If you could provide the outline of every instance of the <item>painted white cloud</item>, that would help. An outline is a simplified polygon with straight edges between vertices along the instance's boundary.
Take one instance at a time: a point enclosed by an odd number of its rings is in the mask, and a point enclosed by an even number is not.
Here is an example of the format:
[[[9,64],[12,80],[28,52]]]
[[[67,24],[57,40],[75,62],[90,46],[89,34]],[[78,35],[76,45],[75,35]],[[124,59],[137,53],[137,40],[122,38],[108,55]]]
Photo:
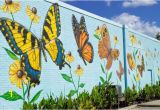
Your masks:
[[[125,1],[124,1],[122,5],[124,6],[122,7],[132,7],[145,6],[150,6],[158,3],[157,2],[156,0],[127,0]]]
[[[159,28],[156,24],[156,22],[151,22],[145,21],[140,19],[140,17],[126,13],[122,13],[121,15],[113,17],[112,20],[115,20],[113,21],[117,22],[121,24],[124,24],[133,29],[142,33],[146,34],[150,36],[155,37],[155,34],[156,36],[157,32],[160,32],[160,26]]]

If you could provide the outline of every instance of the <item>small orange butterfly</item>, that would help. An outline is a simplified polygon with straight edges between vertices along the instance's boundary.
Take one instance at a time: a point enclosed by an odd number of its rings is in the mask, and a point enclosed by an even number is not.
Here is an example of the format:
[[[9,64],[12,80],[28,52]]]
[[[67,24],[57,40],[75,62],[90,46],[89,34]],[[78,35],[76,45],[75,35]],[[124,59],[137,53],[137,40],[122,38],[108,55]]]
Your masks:
[[[142,58],[141,61],[142,59],[141,65],[137,65],[138,70],[142,78],[143,75],[142,74],[145,69],[145,67],[143,55],[142,54]]]
[[[122,65],[121,61],[119,61],[119,71],[116,71],[118,77],[120,81],[123,79],[121,78],[124,73],[124,69]]]
[[[101,29],[100,31],[101,35],[101,39],[99,40],[98,49],[99,57],[102,59],[106,58],[107,60],[106,69],[109,70],[111,68],[113,61],[114,60],[118,59],[120,53],[118,49],[115,49],[111,48],[111,45],[109,33],[106,25],[104,25],[99,29]]]

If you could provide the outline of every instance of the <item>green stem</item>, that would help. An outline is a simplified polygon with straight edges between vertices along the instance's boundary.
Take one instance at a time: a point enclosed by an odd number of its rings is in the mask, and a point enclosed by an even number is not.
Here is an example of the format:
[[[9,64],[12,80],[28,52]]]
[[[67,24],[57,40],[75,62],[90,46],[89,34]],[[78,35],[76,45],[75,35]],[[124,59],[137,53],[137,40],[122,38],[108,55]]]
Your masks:
[[[73,86],[74,86],[75,90],[77,90],[76,86],[74,82],[73,77],[71,71],[71,67],[70,70],[70,74]],[[78,98],[78,93],[77,96]]]
[[[33,21],[34,20],[31,20],[31,23],[29,29],[30,31]]]
[[[25,98],[24,87],[24,82],[22,80],[22,84],[23,96],[23,102],[25,102]]]
[[[77,94],[80,94],[78,93],[79,89],[79,85],[80,81],[80,77],[79,75],[78,81],[78,85]]]
[[[28,104],[30,101],[30,90],[31,88],[30,85],[31,87],[30,83],[30,81],[27,86],[29,87],[27,87],[28,89],[28,94],[27,98],[28,100]]]
[[[14,22],[14,17],[11,11],[11,15]]]

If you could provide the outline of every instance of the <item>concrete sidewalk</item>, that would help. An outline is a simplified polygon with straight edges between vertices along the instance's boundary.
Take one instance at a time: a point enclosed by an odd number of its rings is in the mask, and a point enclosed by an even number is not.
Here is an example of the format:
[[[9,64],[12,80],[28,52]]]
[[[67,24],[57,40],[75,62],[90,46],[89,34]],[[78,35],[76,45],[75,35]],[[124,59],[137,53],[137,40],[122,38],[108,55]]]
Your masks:
[[[120,110],[147,110],[145,109],[152,110],[160,110],[160,100],[154,100],[156,101],[152,101],[139,104],[135,105],[133,105],[119,109]]]
[[[145,107],[160,107],[160,100],[156,100],[154,101],[147,102],[145,103],[139,104],[136,106]]]

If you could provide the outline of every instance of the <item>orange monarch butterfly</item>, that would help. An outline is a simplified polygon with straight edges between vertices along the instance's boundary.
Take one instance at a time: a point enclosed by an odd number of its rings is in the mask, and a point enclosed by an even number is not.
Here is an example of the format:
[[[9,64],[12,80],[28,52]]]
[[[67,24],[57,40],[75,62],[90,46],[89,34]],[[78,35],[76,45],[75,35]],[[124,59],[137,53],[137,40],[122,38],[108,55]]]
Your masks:
[[[72,17],[72,25],[75,38],[78,48],[78,52],[83,61],[85,65],[87,65],[86,60],[88,63],[92,63],[93,61],[94,52],[93,51],[93,47],[89,41],[88,43],[89,37],[89,35],[86,28],[85,19],[83,15],[81,18],[80,23],[78,23],[76,18],[73,14]]]

